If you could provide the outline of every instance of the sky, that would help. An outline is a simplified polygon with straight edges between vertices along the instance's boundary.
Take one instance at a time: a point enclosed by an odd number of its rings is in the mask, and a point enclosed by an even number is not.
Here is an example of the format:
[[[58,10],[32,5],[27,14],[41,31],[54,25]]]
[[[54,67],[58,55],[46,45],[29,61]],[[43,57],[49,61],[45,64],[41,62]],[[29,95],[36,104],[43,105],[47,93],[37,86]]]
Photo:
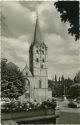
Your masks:
[[[80,44],[79,46],[79,41],[76,42],[74,37],[69,34],[68,35],[68,31],[69,23],[65,23],[61,22],[60,15],[60,14],[57,10],[54,5],[54,2],[49,1],[43,2],[37,2],[31,1],[33,2],[27,1],[28,2],[12,1],[4,1],[3,3],[2,1],[2,6],[3,22],[5,25],[6,26],[2,27],[2,32],[1,51],[1,55],[3,58],[7,58],[9,62],[12,62],[19,66],[22,71],[24,67],[29,64],[29,47],[31,43],[32,42],[33,42],[34,33],[36,18],[36,12],[38,13],[39,23],[43,39],[48,48],[48,74],[49,78],[54,78],[54,75],[57,74],[57,76],[61,76],[63,74],[65,78],[69,77],[73,78],[78,71],[80,70],[80,66],[79,61],[80,61],[79,50]]]

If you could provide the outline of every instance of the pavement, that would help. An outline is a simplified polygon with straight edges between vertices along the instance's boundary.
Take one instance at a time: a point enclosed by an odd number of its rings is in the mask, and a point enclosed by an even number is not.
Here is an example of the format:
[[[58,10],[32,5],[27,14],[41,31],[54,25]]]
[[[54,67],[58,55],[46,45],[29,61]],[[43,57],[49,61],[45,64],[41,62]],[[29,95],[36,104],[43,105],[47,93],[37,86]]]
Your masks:
[[[59,119],[58,117],[56,123],[59,124],[80,124],[80,108],[68,108],[68,101],[57,101],[57,105],[58,104],[60,109],[58,110],[56,110],[56,114],[59,114]]]
[[[68,112],[76,113],[80,113],[80,108],[68,108],[68,105],[69,101],[57,101],[57,103],[59,106],[60,107],[59,112],[61,111]]]

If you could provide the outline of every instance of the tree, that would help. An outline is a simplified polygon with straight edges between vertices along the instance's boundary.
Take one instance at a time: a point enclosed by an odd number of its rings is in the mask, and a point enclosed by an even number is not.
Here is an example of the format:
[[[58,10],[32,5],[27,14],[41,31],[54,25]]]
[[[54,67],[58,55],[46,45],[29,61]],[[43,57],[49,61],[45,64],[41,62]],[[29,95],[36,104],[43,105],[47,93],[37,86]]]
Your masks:
[[[80,84],[75,84],[71,86],[70,89],[70,96],[71,98],[75,98],[80,97]]]
[[[0,18],[0,22],[1,34],[2,35],[5,30],[9,28],[8,27],[5,22],[5,17],[2,12],[1,10],[0,15],[1,15]]]
[[[57,83],[57,75],[55,73],[55,83]]]
[[[58,81],[60,82],[60,76]]]
[[[77,72],[73,80],[73,84],[71,84],[68,91],[71,98],[78,98],[76,97],[80,96],[80,71],[78,71],[78,74]],[[71,82],[70,81],[70,83],[71,83]]]
[[[53,80],[48,79],[48,86],[52,91],[52,96],[55,96],[55,91],[54,86],[55,84]]]
[[[80,38],[79,33],[79,1],[57,1],[59,2],[55,2],[54,4],[57,9],[60,13],[61,15],[60,14],[61,20],[61,21],[65,23],[65,22],[69,22],[70,24],[70,28],[68,29],[68,33],[69,33],[73,36],[74,35],[75,36],[75,40],[78,40]]]
[[[61,81],[64,82],[64,76],[62,74]]]
[[[0,15],[0,25],[1,35],[5,36],[8,35],[9,37],[9,35],[13,37],[14,36],[12,32],[8,26],[8,24],[6,22],[6,18],[2,11],[0,13],[1,17]]]
[[[52,91],[52,95],[58,97],[63,97],[63,95],[66,95],[68,98],[72,96],[71,94],[73,93],[71,92],[75,90],[71,89],[73,88],[71,87],[75,85],[74,80],[68,77],[69,78],[64,78],[63,74],[62,77],[59,77],[59,80],[57,80],[56,84],[54,79],[54,81],[52,80],[48,80],[49,87],[50,87]],[[80,90],[80,89],[78,89],[78,94]],[[79,76],[80,76],[80,75],[79,74]],[[56,77],[55,76],[55,78],[56,78]],[[79,85],[80,85],[80,84],[79,83]],[[76,90],[76,92],[77,92],[77,91]]]
[[[9,62],[8,64],[6,59],[2,59],[1,62],[1,94],[2,92],[1,96],[3,97],[7,97],[11,99],[12,98],[17,98],[24,93],[25,89],[25,80],[23,75],[19,68],[14,64],[15,63]]]
[[[74,82],[76,83],[80,83],[80,70],[77,74],[76,72],[76,76],[74,78]]]
[[[65,86],[65,95],[68,96],[69,96],[70,92],[69,94],[70,90],[70,87],[74,84],[72,79],[69,78],[64,80]]]

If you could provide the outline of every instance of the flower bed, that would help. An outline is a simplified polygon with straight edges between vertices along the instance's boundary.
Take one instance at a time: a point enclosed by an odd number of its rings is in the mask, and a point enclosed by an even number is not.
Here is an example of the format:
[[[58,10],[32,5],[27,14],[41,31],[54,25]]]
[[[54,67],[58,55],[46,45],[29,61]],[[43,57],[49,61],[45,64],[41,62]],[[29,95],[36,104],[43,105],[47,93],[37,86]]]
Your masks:
[[[31,122],[35,122],[36,119],[38,122],[38,123],[42,123],[43,122],[45,121],[43,119],[42,122],[39,119],[39,118],[44,119],[45,119],[44,117],[46,117],[46,119],[47,120],[50,118],[48,118],[50,115],[53,120],[54,118],[54,124],[56,119],[55,110],[56,104],[53,99],[52,101],[48,100],[41,103],[38,103],[34,101],[35,102],[30,102],[22,103],[18,101],[13,102],[12,100],[11,102],[6,104],[2,106],[1,115],[1,117],[2,121],[9,120],[13,119],[14,120],[17,122],[22,122],[26,120],[26,122],[30,122],[30,124],[32,119],[34,120]],[[47,123],[46,120],[45,122],[45,123]]]
[[[45,101],[41,103],[37,103],[36,101],[34,102],[30,102],[22,103],[18,101],[11,101],[10,103],[6,103],[2,106],[1,107],[1,111],[2,113],[6,113],[19,112],[26,112],[39,110],[44,109],[55,109],[56,105],[56,102],[53,100],[48,100],[46,101]]]

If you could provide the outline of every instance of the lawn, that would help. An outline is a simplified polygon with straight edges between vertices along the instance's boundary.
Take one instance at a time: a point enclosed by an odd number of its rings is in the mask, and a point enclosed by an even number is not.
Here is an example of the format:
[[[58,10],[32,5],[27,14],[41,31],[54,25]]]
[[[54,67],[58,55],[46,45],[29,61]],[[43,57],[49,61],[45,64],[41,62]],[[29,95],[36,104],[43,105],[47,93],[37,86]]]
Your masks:
[[[80,113],[75,112],[77,113],[70,112],[66,112],[62,111],[60,112],[60,116],[57,120],[57,124],[80,124]]]
[[[64,101],[58,101],[58,105],[60,106],[60,110],[55,112],[60,114],[58,115],[61,117],[57,118],[57,122],[55,123],[60,124],[80,124],[80,108],[68,108],[68,101],[67,103]]]

